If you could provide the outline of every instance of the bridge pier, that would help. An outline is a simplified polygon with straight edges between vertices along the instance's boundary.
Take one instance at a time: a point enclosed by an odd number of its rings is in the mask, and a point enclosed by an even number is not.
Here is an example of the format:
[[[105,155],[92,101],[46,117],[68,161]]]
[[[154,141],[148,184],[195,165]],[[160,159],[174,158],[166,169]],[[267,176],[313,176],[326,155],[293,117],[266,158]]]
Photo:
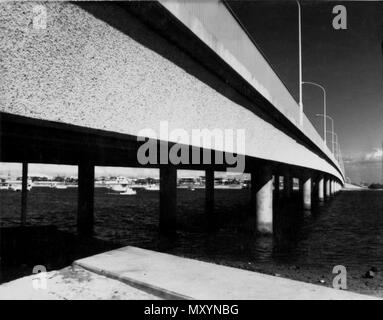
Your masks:
[[[302,176],[301,175],[298,179],[298,183],[299,187],[298,191],[299,195],[299,198],[302,199],[303,195],[304,180]]]
[[[88,236],[92,236],[94,229],[94,166],[92,162],[86,161],[81,161],[78,167],[78,202],[77,225],[77,230],[79,235]]]
[[[25,226],[26,225],[27,205],[28,183],[28,163],[23,161],[22,166],[22,178],[21,207],[21,226]]]
[[[271,166],[267,165],[257,166],[257,170],[251,171],[251,190],[253,201],[256,218],[256,232],[263,234],[271,234],[273,231],[273,179],[272,170]]]
[[[174,235],[176,232],[176,224],[177,190],[177,169],[173,166],[167,165],[169,166],[160,166],[160,206],[159,229],[160,233],[170,235]]]
[[[275,174],[277,175],[274,175],[274,199],[279,199],[280,197],[280,178],[279,174]]]
[[[325,179],[325,194],[326,198],[330,198],[331,195],[330,190],[330,180],[327,176]]]
[[[214,215],[214,169],[210,168],[205,170],[205,212],[207,217],[208,227],[209,230],[212,230],[216,228],[216,223]]]
[[[286,170],[283,176],[283,190],[284,196],[286,199],[290,199],[292,197],[293,189],[293,179],[290,171]]]
[[[312,206],[311,202],[312,184],[312,180],[310,175],[308,174],[307,174],[302,177],[302,186],[303,206],[304,210],[311,210],[311,206]]]
[[[317,180],[317,189],[318,195],[317,193],[318,199],[318,201],[323,202],[325,199],[324,195],[325,191],[324,180],[323,176],[319,176]]]

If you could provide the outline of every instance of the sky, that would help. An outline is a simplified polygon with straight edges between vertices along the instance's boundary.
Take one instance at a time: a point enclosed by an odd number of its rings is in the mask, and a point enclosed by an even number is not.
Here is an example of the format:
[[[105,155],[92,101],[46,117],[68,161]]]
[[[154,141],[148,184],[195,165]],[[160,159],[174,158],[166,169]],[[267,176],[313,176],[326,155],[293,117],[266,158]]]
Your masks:
[[[379,182],[381,178],[381,169],[383,130],[383,58],[382,51],[383,29],[383,2],[301,1],[302,17],[302,66],[303,80],[319,83],[326,88],[328,113],[334,120],[335,131],[338,136],[345,164],[346,175],[354,182]],[[230,4],[235,12],[297,101],[299,96],[298,9],[295,1],[243,1]],[[315,115],[323,112],[323,95],[319,88],[303,85],[303,99],[304,111],[318,131],[323,137],[323,120]],[[338,4],[345,6],[347,13],[347,30],[335,30],[332,24],[333,18],[337,15],[332,13],[333,7]],[[330,134],[327,139],[331,140]]]
[[[320,83],[326,88],[328,113],[334,120],[345,164],[346,176],[356,183],[363,182],[371,183],[381,181],[381,169],[383,130],[383,60],[382,50],[383,30],[383,2],[302,1],[302,34],[303,80]],[[296,100],[298,100],[299,85],[298,40],[298,13],[296,1],[270,1],[237,1],[230,4],[236,14],[256,42]],[[304,111],[321,135],[323,131],[323,120],[314,115],[323,111],[323,101],[322,92],[317,88],[304,85],[303,90]],[[335,30],[331,24],[335,16],[332,12],[334,5],[344,5],[347,11],[347,30]],[[96,172],[97,175],[124,174],[144,176],[150,171],[128,169],[104,168]],[[73,168],[50,166],[33,168],[34,172],[38,172],[56,175],[64,172],[69,175],[75,175],[77,170]],[[8,166],[0,165],[0,175],[7,174],[19,165]],[[327,140],[332,140],[329,134]]]

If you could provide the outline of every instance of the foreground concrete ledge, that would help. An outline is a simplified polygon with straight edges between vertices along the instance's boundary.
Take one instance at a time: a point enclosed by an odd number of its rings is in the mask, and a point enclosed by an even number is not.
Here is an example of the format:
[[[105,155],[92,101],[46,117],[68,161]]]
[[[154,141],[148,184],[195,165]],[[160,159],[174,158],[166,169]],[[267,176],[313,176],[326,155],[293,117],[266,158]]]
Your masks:
[[[143,249],[135,247],[128,246],[122,248],[75,261],[74,265],[104,276],[119,280],[125,283],[166,299],[210,299],[219,300],[226,299],[230,300],[235,299],[241,300],[258,299],[263,300],[267,299],[274,300],[284,299],[345,300],[379,299],[376,297],[338,290],[279,277],[223,266]]]
[[[79,267],[68,267],[60,270],[47,272],[44,277],[46,281],[40,277],[35,275],[26,276],[10,282],[0,285],[0,300],[112,300],[155,300],[160,298],[137,289],[116,280],[91,272]]]

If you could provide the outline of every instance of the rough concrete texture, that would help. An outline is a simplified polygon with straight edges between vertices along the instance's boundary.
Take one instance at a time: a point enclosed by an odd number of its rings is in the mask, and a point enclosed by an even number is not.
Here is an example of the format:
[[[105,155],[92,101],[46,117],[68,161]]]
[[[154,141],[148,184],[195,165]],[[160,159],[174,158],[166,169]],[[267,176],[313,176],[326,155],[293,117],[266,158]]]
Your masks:
[[[252,299],[323,299],[327,300],[344,299],[360,300],[365,299],[378,299],[378,298],[320,286],[283,278],[199,261],[129,246],[76,261],[75,264],[83,267],[94,272],[121,279],[128,283],[130,282],[165,292],[176,293],[183,297],[195,299],[212,299],[216,300],[227,299],[239,299],[243,300]]]
[[[57,271],[52,271],[47,273],[46,289],[33,287],[34,280],[37,285],[43,284],[35,275],[25,277],[0,285],[0,300],[59,300],[85,300],[107,299],[124,300],[159,299],[158,297],[132,287],[117,280],[114,280],[104,276],[96,274],[78,267],[70,267]]]
[[[192,129],[245,129],[246,138],[245,153],[251,156],[278,161],[325,171],[340,177],[339,173],[326,161],[248,110],[230,100],[162,56],[134,40],[128,33],[139,39],[155,42],[169,51],[171,55],[183,55],[179,50],[160,37],[127,13],[111,3],[94,3],[86,5],[113,19],[124,33],[112,27],[75,4],[58,2],[45,3],[47,10],[47,29],[33,29],[33,12],[34,2],[8,2],[0,4],[1,35],[0,48],[1,63],[0,100],[0,111],[37,118],[136,135],[144,128],[154,129],[158,135],[160,121],[165,120],[169,122],[169,130],[182,127],[190,134]],[[187,142],[189,141],[170,137],[171,141]],[[190,65],[200,68],[195,62],[190,61]]]

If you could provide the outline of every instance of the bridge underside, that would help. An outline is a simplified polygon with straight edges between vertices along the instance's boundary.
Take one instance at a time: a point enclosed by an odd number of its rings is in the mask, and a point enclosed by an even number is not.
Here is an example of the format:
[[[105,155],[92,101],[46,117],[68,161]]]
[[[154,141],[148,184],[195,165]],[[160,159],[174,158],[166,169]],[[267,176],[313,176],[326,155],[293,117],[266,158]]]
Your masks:
[[[88,161],[98,166],[133,167],[159,168],[161,145],[167,142],[157,140],[157,157],[158,163],[141,164],[137,159],[137,151],[146,141],[139,141],[136,136],[66,124],[62,123],[31,118],[0,112],[0,144],[1,148],[0,157],[0,162],[21,162],[50,164],[77,165],[82,161]],[[226,163],[219,164],[215,163],[214,157],[225,159],[228,153],[212,149],[206,149],[188,146],[189,163],[181,163],[176,165],[177,169],[194,170],[203,170],[211,168],[217,171],[234,171],[234,166]],[[244,172],[250,173],[252,169],[266,163],[273,166],[274,171],[283,171],[288,168],[296,177],[300,177],[302,172],[311,172],[324,175],[328,173],[299,166],[295,166],[281,162],[272,161],[248,156],[244,156],[245,163]],[[203,163],[203,153],[208,151],[212,154],[211,163]],[[200,153],[201,164],[193,163],[191,157],[192,153]],[[168,142],[169,151],[174,143]],[[235,158],[237,154],[229,153]]]
[[[142,165],[137,160],[137,151],[143,142],[138,142],[136,137],[55,122],[47,121],[0,113],[0,141],[1,147],[0,162],[13,162],[74,165],[78,166],[79,189],[78,208],[78,232],[89,235],[93,233],[94,171],[94,166],[104,166],[160,168],[160,230],[168,234],[176,231],[177,170],[205,170],[206,182],[206,210],[208,217],[209,223],[214,229],[214,172],[231,169],[226,165],[214,165],[214,157],[212,164],[184,164],[174,165],[152,164]],[[278,198],[282,193],[285,198],[292,198],[293,188],[293,178],[299,179],[303,206],[307,210],[311,210],[311,201],[323,201],[340,189],[340,182],[323,172],[266,160],[247,157],[245,159],[245,172],[251,173],[252,200],[254,207],[254,224],[253,229],[263,233],[270,233],[273,229],[273,198]],[[22,206],[26,206],[27,193],[23,193]],[[199,148],[190,148],[190,154],[197,150],[202,154],[203,150]],[[280,190],[280,177],[283,177],[283,190]],[[23,182],[27,179],[27,171],[23,171]],[[24,223],[26,213],[22,213]],[[159,148],[157,148],[160,160]]]

